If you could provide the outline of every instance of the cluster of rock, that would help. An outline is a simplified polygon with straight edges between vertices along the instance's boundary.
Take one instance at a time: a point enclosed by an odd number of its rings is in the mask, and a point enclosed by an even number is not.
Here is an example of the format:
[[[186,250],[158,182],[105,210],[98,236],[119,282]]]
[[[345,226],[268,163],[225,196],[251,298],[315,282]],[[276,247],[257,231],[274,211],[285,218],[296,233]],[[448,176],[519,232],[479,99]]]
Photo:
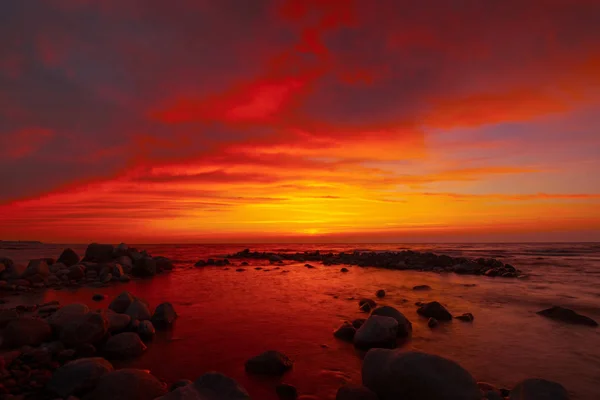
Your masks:
[[[92,374],[91,381],[114,370],[107,360],[127,359],[139,356],[147,349],[146,342],[154,336],[156,328],[160,329],[172,325],[178,316],[170,303],[161,303],[152,313],[147,303],[128,292],[123,292],[112,301],[107,309],[92,311],[85,304],[75,303],[61,307],[57,301],[34,307],[24,307],[0,310],[1,346],[10,350],[0,355],[0,394],[11,394],[15,395],[48,391],[56,395],[66,398],[70,395],[76,395],[82,390],[91,388],[89,379],[83,377]],[[139,372],[131,372],[138,377]],[[96,396],[88,398],[106,398]],[[83,382],[76,382],[80,377]]]
[[[400,270],[414,270],[438,272],[453,272],[458,274],[481,275],[492,277],[505,277],[512,278],[520,276],[520,271],[510,264],[506,264],[494,258],[486,258],[470,259],[463,257],[451,257],[447,255],[439,255],[429,252],[418,252],[409,250],[380,252],[364,252],[360,251],[335,253],[331,252],[327,253],[314,252],[290,253],[251,252],[248,248],[227,257],[242,259],[266,259],[272,262],[279,262],[286,260],[297,262],[321,262],[325,265],[355,265],[363,267],[375,267]]]
[[[164,271],[169,271],[173,269],[173,263],[165,257],[153,257],[144,250],[139,251],[124,244],[116,245],[91,243],[87,248],[84,256],[81,260],[79,255],[70,248],[65,249],[56,260],[52,258],[32,259],[27,266],[14,263],[11,259],[4,257],[0,259],[0,290],[15,291],[25,291],[50,287],[57,288],[65,286],[79,286],[83,284],[87,284],[100,287],[111,282],[129,282],[132,276],[137,277],[144,277],[153,276]]]

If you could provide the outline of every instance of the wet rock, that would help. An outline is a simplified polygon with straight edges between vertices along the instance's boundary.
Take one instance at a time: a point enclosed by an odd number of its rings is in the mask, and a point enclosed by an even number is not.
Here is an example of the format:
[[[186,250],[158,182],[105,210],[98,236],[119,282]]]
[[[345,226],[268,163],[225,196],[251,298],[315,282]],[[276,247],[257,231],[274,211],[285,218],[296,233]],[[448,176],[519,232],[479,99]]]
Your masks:
[[[66,275],[69,280],[79,280],[85,277],[85,267],[80,264],[76,264],[78,265],[71,266],[68,271]]]
[[[448,321],[452,320],[452,316],[446,309],[446,308],[436,301],[430,302],[423,305],[417,310],[417,313],[425,317],[438,319],[436,320],[440,321]]]
[[[65,398],[72,395],[80,395],[93,388],[101,377],[110,372],[114,371],[112,364],[103,358],[84,358],[69,362],[56,370],[45,388],[58,396]]]
[[[63,250],[63,251],[56,262],[61,263],[68,267],[75,265],[79,263],[80,259],[79,255],[73,250],[71,248],[67,248]]]
[[[374,309],[371,313],[371,315],[383,316],[388,317],[394,318],[398,323],[398,327],[397,332],[398,337],[407,337],[411,335],[412,331],[412,323],[399,311],[393,307],[389,306],[381,306]]]
[[[149,340],[153,338],[156,332],[154,327],[151,321],[147,320],[142,320],[139,324],[137,328],[137,331],[140,337],[145,340]]]
[[[381,289],[376,292],[376,297],[380,298],[384,298],[386,294],[385,290]]]
[[[136,298],[129,292],[125,291],[120,294],[112,301],[108,307],[111,310],[117,313],[124,313],[134,300]]]
[[[456,317],[455,318],[462,321],[467,322],[471,322],[475,319],[474,318],[473,314],[469,313],[465,313]]]
[[[12,309],[3,309],[5,310],[0,310],[0,328],[4,328],[8,323],[19,318],[19,314],[16,310]]]
[[[142,277],[150,277],[156,275],[157,271],[156,261],[154,259],[147,257],[140,259],[135,262],[131,273],[135,276]]]
[[[362,348],[371,348],[375,347],[392,348],[396,346],[398,331],[398,322],[393,318],[384,316],[372,315],[365,322],[356,332],[354,339],[355,346]]]
[[[345,273],[350,271],[346,268],[344,267],[340,269],[340,272]]]
[[[565,388],[559,383],[542,379],[527,379],[520,382],[511,390],[509,400],[569,400],[569,395]]]
[[[102,294],[95,294],[92,296],[92,300],[100,302],[99,301],[105,300],[106,296]]]
[[[356,332],[356,328],[349,322],[345,321],[342,325],[335,330],[333,334],[336,338],[343,340],[352,342],[354,338]]]
[[[434,328],[438,326],[439,325],[439,321],[437,319],[433,318],[429,318],[428,321],[428,327],[430,328]]]
[[[246,361],[245,366],[246,372],[254,374],[269,375],[281,375],[292,368],[293,362],[291,359],[284,354],[277,351],[271,350],[272,351],[267,351]]]
[[[250,397],[245,389],[234,380],[220,373],[214,372],[209,372],[198,378],[194,383],[187,385],[181,387],[156,400],[250,400]]]
[[[130,282],[131,278],[127,275],[122,275],[119,279],[120,282],[122,283],[126,283]]]
[[[176,381],[169,387],[169,391],[173,391],[181,387],[183,387],[189,385],[193,383],[191,380],[183,379],[181,379]]]
[[[132,319],[143,320],[147,320],[151,319],[152,314],[151,314],[147,304],[139,299],[135,298],[131,303],[127,309],[126,308],[125,314],[129,315]]]
[[[468,372],[455,362],[438,356],[419,352],[409,352],[380,349],[372,349],[366,355],[363,362],[362,373],[363,384],[377,394],[380,400],[394,400],[398,399],[407,400],[440,399],[465,400],[481,400],[481,393],[474,379]]]
[[[114,251],[114,247],[109,244],[103,244],[93,243],[88,246],[86,250],[84,259],[87,261],[100,262],[108,262],[112,260]]]
[[[359,301],[359,309],[364,312],[369,312],[374,308],[377,306],[376,302],[370,299],[364,298],[360,300]]]
[[[235,270],[237,271],[235,272],[243,272],[247,271],[243,268],[239,268]]]
[[[60,339],[66,346],[75,348],[85,344],[95,344],[101,341],[105,337],[108,332],[108,322],[105,315],[99,313],[91,312],[90,313],[76,318],[64,326],[60,333]]]
[[[3,333],[4,342],[3,343],[6,347],[11,348],[26,346],[38,346],[52,337],[52,328],[47,322],[38,318],[22,317],[10,321],[6,326]]]
[[[351,385],[347,384],[339,388],[336,396],[336,400],[378,400],[377,396],[374,392],[367,388],[363,386],[355,385]]]
[[[367,320],[363,318],[359,318],[352,321],[352,325],[355,329],[359,329],[364,323]]]
[[[97,351],[95,346],[91,344],[87,343],[79,346],[75,349],[77,358],[86,358],[93,357],[95,356]]]
[[[132,259],[128,256],[123,256],[119,257],[115,260],[117,265],[121,265],[123,272],[128,274],[132,272],[133,267],[133,263]]]
[[[295,386],[289,384],[283,383],[276,385],[276,393],[278,397],[279,400],[296,400],[298,397],[298,392]]]
[[[584,325],[593,327],[597,327],[598,323],[594,320],[586,316],[577,313],[571,309],[565,308],[559,306],[555,306],[538,312],[536,313],[551,319],[572,324]]]
[[[50,276],[50,270],[48,264],[45,260],[39,259],[35,259],[30,261],[22,277],[29,277],[37,275],[44,277]]]
[[[115,359],[125,359],[139,357],[147,348],[137,333],[133,332],[124,332],[111,337],[107,341],[103,349],[104,353],[108,358]]]
[[[61,308],[52,314],[47,320],[48,322],[56,332],[60,332],[66,325],[75,319],[82,316],[86,315],[90,311],[87,305],[80,303],[72,303]]]
[[[11,258],[2,256],[1,258],[0,256],[0,269],[3,265],[5,269],[9,269],[15,264],[13,260]],[[4,270],[0,271],[1,272]]]
[[[6,267],[5,271],[2,274],[5,279],[17,279],[22,278],[25,272],[27,267],[21,264],[17,264],[13,263]]]
[[[153,258],[156,263],[157,272],[158,271],[173,270],[174,268],[173,264],[171,260],[165,257],[159,256],[157,256]]]
[[[177,314],[172,304],[168,302],[158,304],[151,318],[153,324],[158,328],[163,328],[172,325],[175,321],[177,317]]]
[[[204,260],[200,260],[198,261],[193,265],[196,267],[203,267],[207,265],[207,264]]]
[[[120,332],[126,329],[129,325],[131,321],[131,317],[126,314],[120,314],[113,311],[109,309],[106,312],[106,317],[108,321],[108,329],[110,333]]]
[[[98,381],[96,386],[93,390],[82,397],[82,400],[104,400],[108,399],[123,400],[145,400],[154,399],[163,395],[166,393],[166,385],[146,371],[134,369],[121,369],[103,375]]]
[[[418,285],[413,287],[413,290],[418,291],[424,291],[431,290],[431,287],[427,285]]]

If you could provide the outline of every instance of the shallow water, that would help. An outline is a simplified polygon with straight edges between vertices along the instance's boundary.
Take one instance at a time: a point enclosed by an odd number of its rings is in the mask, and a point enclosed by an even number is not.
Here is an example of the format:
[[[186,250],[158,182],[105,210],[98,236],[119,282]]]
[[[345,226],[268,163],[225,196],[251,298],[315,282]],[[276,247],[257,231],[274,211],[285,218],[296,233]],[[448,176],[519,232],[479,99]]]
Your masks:
[[[100,289],[83,287],[76,290],[51,290],[24,298],[10,296],[8,307],[21,303],[38,303],[56,299],[64,303],[79,301],[94,307],[106,307],[112,298],[125,289],[147,300],[153,305],[167,300],[174,304],[180,316],[173,330],[156,337],[145,355],[124,365],[151,370],[157,376],[168,381],[184,378],[193,379],[210,370],[217,370],[235,378],[257,399],[275,400],[274,387],[277,380],[248,377],[244,371],[244,362],[250,357],[268,349],[280,350],[295,359],[294,369],[281,380],[296,385],[300,393],[322,399],[334,399],[338,387],[346,381],[360,382],[361,355],[352,345],[333,338],[332,332],[343,320],[364,317],[353,298],[372,297],[378,289],[386,289],[387,296],[377,303],[395,306],[413,322],[413,336],[403,347],[442,355],[459,362],[479,380],[510,388],[519,380],[529,377],[541,377],[561,382],[575,399],[600,399],[600,329],[561,324],[539,317],[535,312],[552,305],[564,305],[600,321],[600,244],[535,244],[385,245],[138,245],[154,255],[164,255],[176,261],[177,270],[153,279],[137,280]],[[476,257],[496,257],[514,265],[528,275],[528,279],[510,279],[351,267],[348,274],[339,273],[340,266],[315,265],[317,269],[307,269],[301,264],[287,264],[281,267],[290,273],[273,270],[266,260],[254,260],[244,273],[217,267],[193,268],[192,264],[199,259],[236,252],[246,247],[261,251],[345,251],[357,249],[382,250],[410,249]],[[415,301],[439,300],[454,314],[472,312],[476,318],[472,324],[456,320],[432,330],[427,327],[427,321],[417,315]],[[0,254],[21,262],[40,256],[58,256],[65,246],[44,245],[0,250]],[[92,293],[105,293],[109,298],[99,303],[91,301]],[[434,288],[427,292],[415,292],[410,288],[421,283]],[[72,246],[77,251],[83,254],[85,246]],[[257,265],[271,270],[254,270]]]

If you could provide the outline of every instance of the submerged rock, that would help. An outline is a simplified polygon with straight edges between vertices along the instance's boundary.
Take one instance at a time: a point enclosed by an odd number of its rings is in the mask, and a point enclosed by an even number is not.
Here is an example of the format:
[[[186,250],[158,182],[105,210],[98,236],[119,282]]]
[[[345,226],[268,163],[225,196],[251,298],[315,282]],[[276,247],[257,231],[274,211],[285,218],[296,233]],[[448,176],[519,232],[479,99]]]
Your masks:
[[[79,395],[95,387],[98,380],[107,373],[114,371],[112,364],[103,358],[84,358],[69,362],[56,370],[45,388],[51,392],[61,397],[66,398],[73,395]]]
[[[434,328],[438,326],[439,325],[439,321],[437,319],[433,318],[429,318],[428,323],[428,327],[430,328]]]
[[[375,315],[389,317],[393,318],[398,322],[397,337],[407,337],[411,335],[412,331],[412,323],[399,311],[393,307],[389,306],[381,306],[374,309],[371,313],[371,315]]]
[[[440,321],[448,321],[452,320],[452,316],[446,309],[446,308],[436,301],[428,303],[421,306],[417,311],[417,313],[425,317],[438,319],[436,320]]]
[[[292,360],[284,354],[273,350],[265,352],[246,361],[245,366],[245,370],[250,373],[265,375],[281,375],[292,368],[293,364]]]
[[[168,302],[165,302],[158,305],[155,310],[151,318],[153,324],[158,328],[163,328],[172,325],[175,321],[177,317],[177,314],[172,304]]]
[[[157,264],[155,260],[149,257],[145,257],[135,261],[135,262],[131,273],[135,276],[142,277],[150,277],[156,275],[157,271]]]
[[[361,348],[371,348],[375,347],[392,348],[396,347],[397,336],[398,334],[398,322],[393,318],[385,316],[371,315],[357,331],[354,337],[354,345]]]
[[[152,316],[148,307],[148,305],[139,299],[135,298],[131,303],[127,309],[126,308],[125,314],[129,315],[132,319],[143,320],[149,320]]]
[[[141,320],[138,326],[137,331],[140,337],[145,340],[149,340],[153,338],[156,332],[154,327],[151,321],[147,320],[143,320],[142,322]]]
[[[569,395],[565,388],[559,383],[542,379],[527,379],[518,383],[510,392],[509,400],[569,400]]]
[[[110,333],[120,332],[126,329],[129,325],[131,321],[130,315],[117,313],[109,309],[106,312],[106,317],[108,321],[108,329]]]
[[[191,384],[182,386],[155,400],[250,400],[250,397],[246,390],[236,381],[218,372],[210,372],[203,375]]]
[[[125,291],[120,294],[112,301],[108,307],[110,309],[117,313],[124,313],[134,300],[136,298],[129,291]]]
[[[147,348],[140,338],[138,334],[133,332],[125,332],[116,335],[109,338],[104,347],[103,350],[107,357],[114,359],[125,359],[139,357]]]
[[[558,306],[553,307],[537,312],[537,314],[556,320],[572,324],[584,325],[593,327],[597,327],[598,323],[594,320],[586,316],[579,314],[572,310]]]
[[[394,400],[398,399],[407,400],[441,399],[464,400],[481,400],[482,395],[475,380],[468,372],[455,362],[438,356],[420,352],[408,352],[383,349],[372,349],[366,355],[363,362],[362,373],[363,384],[377,394],[380,400]]]
[[[358,385],[352,385],[346,384],[338,389],[336,397],[336,400],[378,400],[377,395],[372,391],[366,387]]]
[[[364,312],[369,312],[378,305],[376,303],[375,301],[371,299],[364,298],[360,300],[359,301],[359,309]]]
[[[105,400],[109,399],[120,400],[145,400],[154,399],[163,395],[166,393],[166,385],[146,371],[135,369],[121,369],[103,375],[98,381],[96,386],[93,390],[82,397],[82,400]]]
[[[385,297],[386,293],[385,290],[381,289],[376,292],[376,297],[381,298]]]
[[[340,269],[340,272],[345,273],[350,271],[346,268],[344,267]]]
[[[355,333],[356,333],[356,329],[350,322],[346,321],[343,324],[335,330],[333,334],[336,338],[343,340],[349,341],[353,341]]]
[[[456,317],[455,318],[462,321],[468,322],[472,322],[474,319],[474,318],[473,314],[469,313],[465,313]]]
[[[427,285],[418,285],[413,287],[413,290],[418,291],[424,291],[431,290],[431,287]]]
[[[278,397],[279,400],[296,400],[298,397],[298,392],[295,386],[289,384],[283,383],[276,385],[276,393]]]

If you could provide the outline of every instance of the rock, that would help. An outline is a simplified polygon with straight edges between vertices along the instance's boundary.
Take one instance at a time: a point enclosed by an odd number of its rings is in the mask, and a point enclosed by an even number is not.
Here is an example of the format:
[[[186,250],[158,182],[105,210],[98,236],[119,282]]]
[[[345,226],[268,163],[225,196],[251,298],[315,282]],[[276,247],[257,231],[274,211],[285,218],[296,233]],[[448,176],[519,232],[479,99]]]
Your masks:
[[[76,264],[78,265],[71,266],[68,271],[67,276],[69,280],[79,280],[85,277],[85,267],[80,264]]]
[[[106,356],[112,359],[125,359],[139,357],[147,348],[140,338],[138,334],[134,332],[124,332],[111,337],[107,341],[103,349]]]
[[[12,309],[2,309],[4,310],[0,310],[0,328],[4,328],[10,322],[19,318],[19,314],[16,310]]]
[[[17,279],[22,278],[25,273],[27,267],[21,264],[16,264],[14,263],[9,266],[7,266],[5,271],[1,274],[6,278],[4,279]]]
[[[397,399],[408,400],[439,399],[466,400],[481,400],[481,393],[473,377],[458,364],[450,360],[434,355],[418,352],[407,352],[395,350],[377,349],[372,349],[366,355],[363,362],[362,373],[363,384],[377,394],[380,400],[393,400]]]
[[[204,260],[200,260],[198,261],[193,265],[196,267],[203,267],[207,265],[207,264]]]
[[[79,346],[75,349],[76,351],[77,358],[85,358],[94,357],[96,354],[96,347],[91,344],[87,343]]]
[[[371,315],[365,322],[356,332],[354,339],[355,346],[362,348],[370,348],[377,347],[392,348],[396,347],[396,344],[398,332],[398,322],[393,318],[385,316]]]
[[[438,326],[439,325],[439,321],[437,319],[433,318],[429,318],[428,321],[428,327],[430,328],[434,328]]]
[[[108,307],[111,310],[117,313],[124,313],[134,300],[136,298],[129,292],[125,291],[120,294],[112,301]]]
[[[109,244],[103,244],[93,243],[88,246],[86,250],[84,259],[87,261],[100,262],[108,262],[112,260],[114,251],[114,247]]]
[[[66,248],[61,254],[58,259],[57,262],[63,264],[68,267],[75,265],[80,262],[80,258],[76,252],[70,248]]]
[[[169,387],[169,391],[173,391],[181,387],[183,387],[189,385],[193,383],[191,380],[183,379],[181,379],[176,381]]]
[[[484,400],[505,400],[503,396],[497,392],[493,391],[483,391],[484,396]]]
[[[148,277],[156,275],[157,271],[156,262],[154,259],[146,257],[138,260],[135,262],[131,273],[135,276],[144,277]]]
[[[128,256],[123,256],[119,257],[115,260],[117,265],[120,265],[122,268],[124,273],[131,273],[133,267],[133,263],[132,259]]]
[[[10,321],[6,326],[3,333],[4,342],[3,343],[6,347],[11,348],[26,346],[38,346],[52,337],[52,328],[46,321],[38,318],[22,317]]]
[[[304,266],[309,269],[315,269],[315,267],[313,265],[309,264],[305,264]]]
[[[108,329],[110,333],[114,333],[123,331],[128,327],[131,322],[131,317],[126,314],[120,314],[113,311],[109,309],[106,312],[106,317],[108,321]]]
[[[431,290],[431,287],[427,285],[418,285],[413,287],[413,290],[418,291],[424,291]]]
[[[142,320],[139,324],[137,328],[137,333],[138,331],[139,336],[145,340],[149,340],[153,338],[156,332],[154,327],[151,321],[147,320]]]
[[[356,334],[356,329],[350,322],[346,321],[343,324],[335,330],[333,334],[336,338],[343,340],[352,342],[354,338],[355,332]]]
[[[127,309],[126,308],[125,314],[129,315],[132,319],[143,320],[149,320],[152,316],[146,303],[136,298],[131,303]]]
[[[376,302],[370,299],[362,298],[364,299],[359,300],[359,309],[364,312],[369,312],[374,308],[377,306]]]
[[[124,275],[123,267],[119,264],[115,264],[112,268],[111,274],[116,278],[119,278]]]
[[[30,277],[35,275],[39,275],[43,277],[46,277],[50,275],[50,270],[48,265],[46,261],[41,259],[35,259],[30,261],[22,277]]]
[[[398,328],[397,333],[398,337],[407,337],[411,335],[412,331],[412,323],[399,311],[393,307],[389,306],[381,306],[374,309],[371,313],[371,315],[383,316],[388,317],[394,318],[398,323]]]
[[[555,382],[542,379],[527,379],[518,383],[510,392],[509,400],[569,400],[569,395],[565,388],[560,384]]]
[[[350,271],[346,268],[344,267],[340,269],[340,272],[345,273]]]
[[[268,375],[281,375],[292,368],[293,361],[284,354],[276,351],[270,350],[272,351],[267,351],[246,361],[245,366],[246,372],[255,374]]]
[[[378,400],[377,396],[374,392],[367,388],[363,386],[346,384],[338,389],[336,397],[336,400]]]
[[[83,358],[69,362],[56,370],[45,388],[58,396],[65,398],[72,395],[79,395],[95,387],[100,377],[110,372],[114,371],[112,364],[103,358]]]
[[[125,283],[130,282],[131,278],[127,275],[122,275],[119,279],[120,282]]]
[[[568,323],[573,324],[584,325],[592,327],[597,327],[598,323],[594,320],[586,316],[579,314],[572,310],[558,306],[555,306],[538,312],[536,313],[551,319]]]
[[[467,322],[471,322],[474,320],[474,316],[470,313],[465,313],[456,317],[455,318],[459,320]]]
[[[128,254],[130,250],[128,245],[124,243],[121,243],[115,247],[113,253],[113,257],[120,257]]]
[[[283,261],[282,257],[279,257],[281,256],[274,254],[272,254],[268,256],[269,261],[274,262],[279,262]]]
[[[381,289],[376,292],[376,297],[381,298],[385,297],[386,293],[385,290]]]
[[[276,393],[278,397],[279,400],[296,400],[298,397],[298,392],[295,386],[289,384],[283,383],[276,385]]]
[[[151,318],[153,324],[158,328],[163,328],[172,325],[177,317],[177,313],[176,313],[172,304],[168,302],[158,304]]]
[[[108,322],[106,316],[99,313],[91,312],[87,314],[76,318],[64,326],[60,333],[60,339],[66,346],[75,348],[85,344],[95,344],[103,340],[108,332]]]
[[[421,306],[417,311],[417,313],[425,317],[438,319],[436,320],[440,321],[448,321],[452,320],[452,316],[446,309],[446,308],[436,301],[428,303]]]
[[[245,389],[234,380],[220,373],[214,372],[209,372],[198,378],[194,383],[180,387],[164,396],[154,400],[250,400],[250,397]]]
[[[247,271],[243,268],[239,268],[235,270],[237,271],[235,272],[243,272]]]
[[[154,399],[163,395],[166,393],[166,385],[146,371],[135,369],[121,369],[103,375],[98,381],[96,386],[93,390],[82,397],[82,400],[104,400],[108,399],[121,400],[147,400]]]
[[[5,269],[10,269],[14,265],[14,261],[11,258],[7,257],[0,257],[0,267],[3,266],[4,266]],[[0,272],[2,272],[1,270]]]
[[[105,299],[106,297],[105,295],[101,294],[95,294],[92,296],[92,300],[97,301],[101,301]]]
[[[72,321],[77,318],[85,315],[90,312],[90,311],[87,305],[80,303],[72,303],[61,308],[52,314],[47,320],[48,322],[56,332],[60,332],[66,325]]]
[[[359,329],[364,323],[366,320],[367,319],[360,318],[352,321],[352,325],[355,329]]]
[[[155,260],[156,264],[157,271],[171,270],[175,269],[171,260],[165,257],[159,256],[156,257],[154,257],[154,262]]]

